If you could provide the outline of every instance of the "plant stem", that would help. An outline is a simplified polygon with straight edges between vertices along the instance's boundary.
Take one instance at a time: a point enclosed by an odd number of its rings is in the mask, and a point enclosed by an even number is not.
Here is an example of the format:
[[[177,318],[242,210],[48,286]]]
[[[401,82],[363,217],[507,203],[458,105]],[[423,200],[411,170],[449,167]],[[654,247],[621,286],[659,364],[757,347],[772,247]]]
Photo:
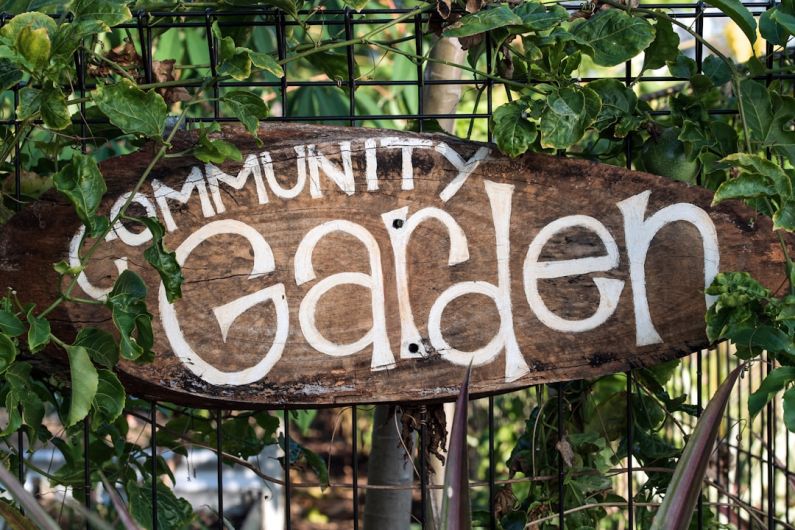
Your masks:
[[[383,44],[376,41],[367,41],[366,43],[380,48],[412,59],[425,61],[455,67],[492,80],[521,89],[526,89],[540,94],[543,93],[525,83],[520,82],[504,78],[484,72],[478,70],[474,68],[464,65],[452,63],[444,60],[422,56]]]
[[[154,168],[165,155],[174,137],[179,130],[186,117],[189,105],[185,105],[172,129],[166,139],[162,142],[158,151],[149,163],[126,200],[115,217],[110,222],[103,232],[97,236],[94,242],[84,256],[80,258],[81,266],[85,264],[93,255],[102,243],[105,237],[120,219],[125,215],[126,211],[133,201],[134,197],[146,181]],[[79,274],[74,276],[70,283],[60,296],[38,316],[44,317],[69,298],[79,278]],[[219,79],[214,77],[205,81],[194,96],[194,101],[209,86]]]
[[[335,42],[313,47],[306,51],[298,53],[279,61],[278,64],[282,66],[293,61],[318,53],[352,45],[368,43],[369,39],[391,27],[435,7],[435,2],[405,13],[394,19],[384,24],[378,26],[361,37],[357,37],[342,41]]]

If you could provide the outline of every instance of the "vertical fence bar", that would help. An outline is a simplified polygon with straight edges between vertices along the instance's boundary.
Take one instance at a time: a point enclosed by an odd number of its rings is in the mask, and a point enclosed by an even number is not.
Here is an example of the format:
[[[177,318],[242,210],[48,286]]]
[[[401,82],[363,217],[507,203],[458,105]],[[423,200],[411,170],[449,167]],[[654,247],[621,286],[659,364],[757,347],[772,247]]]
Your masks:
[[[222,432],[223,412],[220,408],[216,412],[216,439],[217,461],[217,483],[218,525],[219,530],[225,530],[224,502],[223,487],[223,436]]]
[[[702,392],[702,379],[703,375],[702,370],[702,350],[699,350],[696,354],[696,400],[698,416],[701,417],[703,399]],[[702,529],[704,525],[703,524],[704,509],[702,496],[700,491],[697,503],[697,510],[696,514],[697,520],[697,528]]]
[[[774,428],[775,418],[773,404],[773,400],[767,402],[766,411],[767,420],[766,425],[766,439],[765,441],[767,457],[766,467],[767,475],[767,524],[769,529],[775,529],[776,525],[775,514],[776,516],[775,481],[775,469],[774,465],[775,455],[775,432]],[[772,361],[769,357],[765,365],[765,369],[766,375],[770,375]]]
[[[144,76],[147,83],[151,83],[153,79],[152,70],[151,43],[152,45],[150,29],[147,22],[148,16],[147,12],[144,10],[140,10],[137,15],[137,23],[141,48],[141,52],[144,65]]]
[[[91,506],[91,490],[90,467],[90,453],[89,449],[90,437],[90,416],[87,416],[83,421],[83,473],[84,495],[84,505],[87,510],[90,510]],[[90,528],[90,524],[87,519],[85,527]]]
[[[633,482],[634,478],[633,473],[633,430],[634,428],[632,410],[632,386],[633,380],[631,371],[626,371],[626,394],[627,398],[626,405],[626,422],[627,454],[627,486],[628,490],[627,503],[627,529],[634,530],[634,486]],[[632,163],[632,146],[628,137],[624,140],[625,156],[626,157],[625,164],[627,169],[631,169]],[[629,87],[632,82],[632,61],[625,61],[625,86]]]
[[[774,465],[775,455],[775,418],[773,402],[771,399],[767,404],[765,413],[767,418],[765,433],[765,451],[767,454],[767,462],[766,466],[767,476],[767,524],[769,529],[774,529],[776,525],[775,517],[776,513],[775,489],[775,469]],[[773,59],[773,45],[768,41],[766,44],[766,65],[769,73],[774,66]],[[769,375],[775,361],[766,353],[767,359],[765,366],[765,375]],[[772,82],[772,74],[768,73],[765,86],[769,86]],[[774,0],[769,0],[766,9],[770,9],[775,6]],[[767,157],[771,159],[771,154],[768,149]]]
[[[349,105],[349,126],[355,126],[355,116],[356,112],[355,101],[355,80],[354,76],[355,66],[353,45],[346,46],[347,70],[348,101]],[[351,20],[352,15],[350,7],[346,7],[344,17],[345,39],[350,41],[353,37],[352,23]]]
[[[495,420],[494,415],[494,396],[488,396],[488,459],[489,463],[488,474],[488,495],[489,517],[489,530],[496,530],[497,524],[495,513],[495,475],[496,461],[495,448],[494,425]]]
[[[285,32],[285,17],[283,11],[279,10],[277,16],[276,32],[277,44],[277,54],[280,61],[285,60],[287,47]],[[281,66],[283,74],[280,80],[281,84],[281,89],[280,98],[282,109],[282,117],[287,117],[287,65],[285,64]]]
[[[157,485],[159,481],[158,477],[157,454],[157,401],[152,401],[150,411],[150,426],[151,432],[150,439],[151,461],[151,472],[152,478],[151,482],[152,510],[152,529],[158,529],[158,496]]]
[[[488,140],[493,142],[493,131],[491,119],[493,112],[493,90],[494,80],[490,77],[485,79],[487,96],[486,100],[488,117],[487,122]],[[491,35],[487,33],[486,40],[486,49],[485,53],[486,57],[486,70],[488,74],[493,74],[492,48],[493,44],[492,43]],[[508,94],[510,97],[510,89],[508,89]]]
[[[748,494],[748,501],[750,505],[753,505],[754,500],[753,495],[753,450],[755,441],[752,434],[755,421],[759,419],[759,417],[752,419],[748,413],[748,424],[746,428],[748,441],[746,455],[747,484]],[[754,368],[753,366],[748,372],[746,380],[747,384],[747,392],[749,396],[752,392],[751,381],[753,376]]]
[[[736,404],[737,417],[735,420],[737,423],[737,436],[736,440],[737,448],[735,456],[735,468],[734,479],[736,486],[738,498],[742,499],[741,480],[741,452],[743,430],[748,427],[744,423],[743,412],[743,394],[742,392],[743,386],[739,381],[736,386],[737,388],[737,400]],[[739,518],[741,514],[741,508],[737,505],[736,516]],[[727,352],[728,355],[728,347]]]
[[[428,464],[426,456],[426,448],[428,443],[427,420],[428,416],[426,406],[420,407],[420,419],[419,454],[420,487],[421,489],[420,503],[421,515],[421,528],[424,530],[430,526],[427,515],[428,515]]]
[[[626,421],[627,453],[627,487],[628,491],[627,504],[627,529],[634,530],[634,505],[633,446],[634,442],[633,437],[634,424],[633,419],[633,405],[632,396],[633,376],[631,371],[626,371]]]
[[[697,408],[700,416],[703,402],[702,389],[703,378],[702,365],[702,351],[698,351],[696,361]],[[704,3],[699,0],[695,9],[695,26],[696,32],[699,36],[703,36],[704,30],[703,20],[704,8]],[[701,40],[697,40],[695,46],[695,60],[698,74],[702,72],[703,60],[703,46]],[[702,529],[704,525],[704,509],[702,495],[700,491],[697,503],[697,528]]]
[[[212,8],[207,8],[205,11],[205,26],[206,30],[209,56],[211,73],[212,77],[217,77],[217,48],[215,38],[212,29],[214,19]],[[218,119],[220,115],[220,107],[218,99],[219,95],[219,86],[216,79],[212,87],[214,100],[213,103],[213,114],[215,119]]]
[[[416,73],[417,77],[418,103],[418,107],[417,111],[418,131],[423,133],[424,125],[424,79],[422,61],[417,61]],[[419,57],[423,57],[422,14],[417,14],[414,18],[415,44],[415,54]]]
[[[565,494],[565,489],[564,485],[565,475],[564,464],[562,454],[558,449],[557,460],[558,496],[558,505],[557,509],[558,515],[558,526],[561,530],[565,528],[565,504],[564,500]],[[557,431],[557,440],[559,444],[563,441],[563,399],[562,395],[563,383],[555,383],[556,393],[557,423],[556,427]]]
[[[359,458],[358,445],[358,438],[359,434],[358,427],[358,418],[357,407],[355,404],[351,409],[352,435],[352,475],[353,483],[352,487],[353,505],[353,526],[354,530],[358,530],[359,526],[359,467],[358,462]]]
[[[19,124],[17,120],[16,109],[19,104],[19,83],[16,83],[13,90],[14,108],[11,110],[14,122],[13,128],[15,141],[14,149],[15,153],[14,160],[14,198],[15,200],[14,209],[17,210],[21,207],[21,172],[20,151]],[[23,456],[24,450],[24,434],[21,428],[17,430],[18,456],[18,464],[17,473],[20,483],[25,484],[25,465]],[[0,26],[4,25],[5,18]],[[0,196],[1,201],[3,196]]]
[[[283,411],[284,449],[284,489],[284,501],[285,505],[284,514],[285,530],[291,530],[291,499],[292,493],[291,489],[290,472],[290,419],[289,410],[285,408]]]

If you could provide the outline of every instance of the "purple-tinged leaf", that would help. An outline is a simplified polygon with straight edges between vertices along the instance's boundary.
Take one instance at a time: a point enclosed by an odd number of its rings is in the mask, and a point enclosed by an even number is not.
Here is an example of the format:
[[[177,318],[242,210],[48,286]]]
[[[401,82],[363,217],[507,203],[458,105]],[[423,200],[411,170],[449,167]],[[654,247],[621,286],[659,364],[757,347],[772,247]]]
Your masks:
[[[469,386],[471,371],[471,365],[467,370],[456,405],[451,432],[450,444],[446,463],[440,529],[445,530],[469,530],[471,526],[471,511],[469,491],[469,483],[467,441],[467,429]]]
[[[650,530],[680,530],[689,526],[700,492],[705,472],[731,392],[738,377],[745,368],[744,363],[732,371],[713,396],[700,418],[678,462],[662,504],[656,513]]]

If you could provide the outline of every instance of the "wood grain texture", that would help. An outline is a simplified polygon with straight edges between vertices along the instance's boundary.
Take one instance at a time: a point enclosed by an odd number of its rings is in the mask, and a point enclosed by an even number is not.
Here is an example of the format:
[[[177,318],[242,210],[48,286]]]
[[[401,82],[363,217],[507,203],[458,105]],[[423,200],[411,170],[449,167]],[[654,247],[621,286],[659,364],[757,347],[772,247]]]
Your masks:
[[[449,193],[462,165],[489,147],[441,135],[421,135],[382,130],[270,124],[259,129],[260,145],[237,128],[225,128],[223,138],[234,142],[262,175],[260,188],[252,174],[240,188],[206,181],[213,170],[192,158],[167,159],[158,165],[141,191],[162,222],[164,211],[154,198],[154,180],[179,192],[192,169],[207,189],[205,205],[195,189],[186,202],[165,200],[174,223],[164,239],[169,250],[193,246],[185,241],[209,227],[248,227],[268,243],[274,262],[271,270],[245,237],[229,233],[210,236],[186,254],[183,295],[172,307],[185,341],[201,360],[223,373],[241,372],[256,365],[275,347],[283,351],[264,376],[245,384],[211,384],[177,356],[158,309],[158,276],[142,259],[148,243],[132,247],[117,237],[103,245],[85,274],[95,289],[109,289],[118,273],[114,260],[122,259],[147,281],[156,342],[156,360],[150,364],[121,363],[119,372],[130,390],[144,396],[200,406],[271,407],[454,399],[468,363],[435,340],[428,324],[435,303],[454,284],[483,291],[455,298],[441,313],[439,332],[450,348],[466,352],[508,342],[512,328],[521,359],[507,360],[506,350],[477,356],[470,389],[474,395],[502,392],[538,383],[590,377],[648,365],[685,355],[708,345],[704,330],[705,239],[691,221],[670,222],[653,235],[646,258],[635,270],[644,272],[650,320],[661,341],[639,346],[633,295],[640,288],[631,274],[626,233],[643,234],[643,223],[665,207],[685,203],[706,211],[718,234],[721,271],[747,270],[774,291],[784,283],[783,258],[768,220],[735,202],[712,208],[710,192],[647,174],[584,161],[531,154],[511,160],[492,148],[455,193]],[[14,217],[0,235],[1,285],[14,287],[22,300],[45,304],[58,294],[53,263],[69,257],[69,245],[80,225],[63,198],[52,192]],[[591,317],[609,296],[600,295],[595,279],[622,289],[605,320],[589,330],[566,331],[544,324],[540,305],[530,306],[525,275],[528,248],[544,229],[551,234],[539,251],[538,262],[603,258],[596,272],[538,280],[538,294],[549,314],[575,323]],[[428,208],[438,216],[419,223],[408,239],[405,262],[408,287],[405,292],[419,336],[402,339],[393,239],[411,226],[411,215]],[[102,165],[108,184],[103,213],[134,185],[153,155],[149,148]],[[111,329],[107,308],[65,303],[53,315],[54,329],[67,339],[86,324]],[[216,308],[280,284],[284,290],[282,302],[261,298],[230,321],[225,342]],[[385,355],[383,340],[377,355],[365,336],[378,334],[373,292],[381,293],[386,350],[395,360],[388,368],[372,361]],[[304,310],[314,315],[315,337],[301,323],[302,302],[329,277],[358,282],[331,288]],[[306,272],[307,258],[296,259],[297,250],[317,226],[360,227],[320,236],[310,257],[314,278]],[[354,187],[345,191],[326,174],[330,167],[344,181],[347,141]],[[592,217],[592,224],[555,231],[552,224],[576,215]],[[633,228],[617,203],[631,199],[642,216]],[[602,226],[617,247],[617,266],[604,266],[610,251],[597,227]],[[317,348],[317,334],[330,345],[354,345],[331,356]],[[279,342],[279,302],[287,306],[286,339]],[[291,198],[279,197],[275,190],[294,187],[304,171],[305,183]],[[239,176],[242,163],[226,163],[219,168],[232,177]],[[450,226],[459,226],[467,245],[451,241]],[[189,146],[195,136],[181,133],[176,148]],[[275,182],[267,177],[265,151],[270,155]],[[488,293],[510,292],[500,305]],[[413,151],[399,146],[423,141]],[[132,210],[141,215],[146,210],[136,202]],[[128,238],[142,229],[130,224]],[[263,268],[251,277],[258,259]],[[503,232],[497,219],[510,222]],[[75,295],[91,296],[78,287]],[[498,246],[501,231],[508,239]]]

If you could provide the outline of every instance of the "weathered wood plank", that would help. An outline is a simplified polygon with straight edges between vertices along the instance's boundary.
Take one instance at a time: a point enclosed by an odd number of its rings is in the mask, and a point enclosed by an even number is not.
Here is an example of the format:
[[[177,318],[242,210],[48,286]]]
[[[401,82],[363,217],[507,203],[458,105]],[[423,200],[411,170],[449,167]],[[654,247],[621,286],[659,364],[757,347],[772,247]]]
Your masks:
[[[718,270],[748,270],[774,290],[784,282],[783,257],[772,234],[770,222],[737,203],[710,208],[711,193],[655,176],[578,160],[529,155],[511,161],[489,146],[438,135],[421,135],[380,130],[272,124],[260,128],[261,146],[235,128],[223,133],[244,152],[245,164],[206,165],[190,158],[170,159],[157,166],[134,208],[158,217],[169,228],[165,244],[184,259],[184,297],[172,305],[158,299],[159,279],[142,258],[148,244],[139,227],[122,228],[98,252],[76,294],[98,298],[111,287],[120,263],[143,275],[150,287],[149,306],[154,315],[157,358],[151,365],[121,364],[127,387],[148,396],[193,404],[264,407],[453,399],[467,364],[473,360],[472,393],[503,392],[537,383],[596,376],[671,359],[708,346],[704,332],[705,286]],[[0,236],[0,266],[4,281],[28,300],[43,304],[58,294],[52,263],[68,257],[79,223],[64,200],[52,193],[15,217]],[[106,213],[135,183],[153,154],[147,150],[103,164],[109,188],[103,207]],[[109,329],[109,314],[100,306],[66,304],[53,315],[60,333],[89,322]],[[187,146],[192,137],[186,132],[178,141]]]

